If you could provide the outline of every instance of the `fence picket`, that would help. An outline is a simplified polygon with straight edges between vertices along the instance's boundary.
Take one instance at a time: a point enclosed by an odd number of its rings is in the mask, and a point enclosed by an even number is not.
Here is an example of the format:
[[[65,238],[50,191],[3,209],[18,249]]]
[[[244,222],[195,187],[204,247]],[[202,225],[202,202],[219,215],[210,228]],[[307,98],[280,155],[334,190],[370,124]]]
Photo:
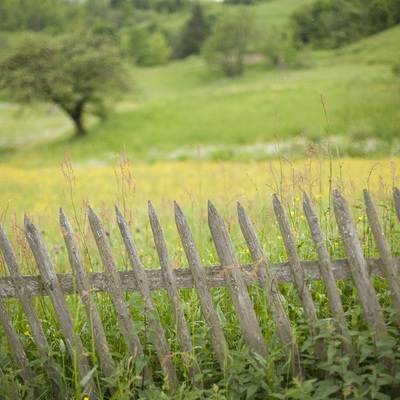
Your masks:
[[[32,335],[40,356],[46,359],[46,368],[51,384],[53,393],[57,398],[60,394],[59,384],[60,378],[54,365],[54,359],[50,355],[48,342],[39,319],[37,315],[31,298],[26,288],[24,279],[19,267],[18,262],[6,233],[2,225],[0,223],[0,247],[6,264],[9,270],[11,279],[16,290],[16,294],[20,301],[23,310],[26,316]]]
[[[95,300],[93,298],[89,281],[78,246],[76,238],[72,227],[68,219],[62,209],[60,209],[59,216],[61,228],[69,258],[70,265],[75,272],[76,286],[86,312],[88,322],[90,326],[101,367],[104,376],[111,377],[115,375],[115,369],[113,360],[111,356],[105,333],[97,307]],[[111,394],[116,393],[116,387],[110,387]]]
[[[320,332],[319,328],[316,326],[317,316],[310,291],[306,283],[307,276],[302,267],[301,263],[294,240],[283,206],[276,193],[273,196],[273,204],[274,210],[284,244],[294,280],[296,284],[298,293],[302,303],[305,317],[310,329],[311,335],[315,338]],[[325,345],[322,339],[317,339],[315,342],[315,352],[318,359],[323,360],[327,358]]]
[[[228,347],[219,318],[215,309],[207,280],[206,274],[204,269],[190,229],[186,217],[177,203],[174,203],[175,211],[175,218],[176,224],[186,256],[194,281],[200,299],[203,315],[208,326],[213,347],[216,353],[217,359],[222,370],[231,363],[231,359],[228,353]]]
[[[145,356],[139,339],[135,331],[135,327],[129,310],[125,300],[121,281],[108,240],[100,220],[93,210],[89,206],[88,213],[89,223],[101,257],[107,282],[113,302],[117,317],[118,322],[126,344],[132,356],[135,358]],[[143,370],[143,380],[152,380],[152,373],[149,367],[145,366]]]
[[[388,242],[387,242],[379,216],[370,194],[367,190],[364,190],[364,200],[366,207],[366,211],[370,227],[373,234],[375,243],[384,268],[384,272],[390,288],[394,306],[397,316],[397,323],[400,327],[400,291],[399,282],[394,260],[391,254]]]
[[[397,187],[393,187],[393,191],[394,203],[397,216],[397,217],[400,222],[400,191]]]
[[[54,310],[57,316],[63,334],[65,338],[68,351],[72,360],[76,362],[79,374],[81,379],[89,375],[90,369],[89,364],[83,344],[78,334],[75,334],[75,329],[74,322],[59,283],[48,253],[43,240],[38,230],[31,220],[25,214],[24,224],[26,237],[40,271],[43,285],[53,305]],[[89,379],[87,387],[83,388],[94,398],[100,397],[93,379]]]
[[[299,379],[304,379],[304,372],[301,365],[298,347],[292,333],[292,327],[289,319],[283,308],[279,295],[279,291],[277,287],[276,282],[271,276],[265,256],[262,251],[261,246],[253,225],[248,215],[238,201],[237,207],[239,223],[251,255],[254,264],[256,265],[255,270],[265,291],[267,302],[272,314],[278,333],[281,342],[286,355],[291,363],[291,374]]]
[[[266,356],[267,352],[266,346],[247,288],[241,269],[236,257],[232,242],[231,241],[225,223],[212,203],[208,200],[208,222],[211,234],[221,263],[222,273],[225,277],[226,282],[238,319],[245,341],[248,347],[262,356]]]
[[[3,328],[11,347],[13,358],[17,368],[21,370],[21,375],[24,380],[30,380],[34,378],[33,372],[29,365],[29,361],[27,356],[19,340],[11,320],[7,312],[6,308],[2,299],[0,299],[0,322]]]
[[[358,239],[356,230],[347,204],[337,188],[333,193],[334,212],[349,264],[353,281],[356,287],[358,296],[371,334],[377,341],[377,347],[384,349],[391,345],[390,344],[382,310],[378,301],[369,276],[361,245]],[[390,361],[383,356],[382,362],[390,368]]]
[[[172,309],[172,313],[177,327],[177,333],[182,352],[186,357],[189,367],[189,373],[191,380],[194,385],[200,385],[200,370],[194,358],[194,353],[190,335],[183,309],[176,281],[169,256],[165,238],[157,213],[150,201],[148,203],[148,210],[149,218],[153,234],[154,240],[160,263],[162,275],[164,280],[164,284],[167,292]]]
[[[146,315],[149,322],[150,330],[159,359],[162,370],[163,370],[172,392],[176,390],[179,386],[179,382],[176,373],[169,347],[161,321],[156,307],[152,298],[148,280],[142,264],[135,244],[127,223],[120,210],[116,206],[116,215],[117,221],[125,246],[127,254],[142,296],[146,305]]]
[[[303,199],[303,208],[318,257],[321,274],[324,281],[332,315],[336,320],[335,327],[337,332],[343,338],[342,343],[342,348],[345,354],[354,354],[354,352],[350,336],[348,332],[346,319],[338,288],[337,287],[328,250],[326,246],[322,231],[319,224],[317,215],[311,202],[307,195],[304,192]],[[358,365],[356,360],[353,356],[350,361],[350,368],[354,368]]]

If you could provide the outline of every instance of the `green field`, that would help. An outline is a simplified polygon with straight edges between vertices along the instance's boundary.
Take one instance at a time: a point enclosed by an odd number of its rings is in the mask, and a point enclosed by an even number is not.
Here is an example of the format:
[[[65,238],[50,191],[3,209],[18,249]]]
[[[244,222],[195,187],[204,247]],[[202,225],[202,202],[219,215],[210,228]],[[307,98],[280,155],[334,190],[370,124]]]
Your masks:
[[[115,220],[114,204],[118,205],[129,219],[143,265],[147,268],[160,268],[147,215],[147,201],[151,200],[160,216],[173,266],[183,269],[187,264],[174,222],[173,201],[177,201],[187,215],[204,266],[218,265],[219,261],[207,225],[207,199],[213,202],[227,223],[240,263],[251,262],[248,249],[238,226],[236,207],[237,200],[247,209],[270,262],[287,261],[287,256],[271,205],[271,193],[279,193],[286,209],[301,259],[315,259],[316,255],[301,206],[302,193],[308,194],[315,205],[331,258],[345,258],[332,209],[332,189],[339,188],[349,204],[366,257],[378,257],[362,201],[362,190],[367,187],[376,201],[393,254],[399,256],[399,225],[393,204],[392,186],[400,186],[400,83],[394,76],[393,67],[400,55],[400,25],[338,50],[309,53],[309,68],[276,70],[267,69],[262,61],[248,65],[243,76],[231,80],[209,70],[200,56],[172,62],[165,66],[149,68],[132,67],[133,91],[109,106],[114,110],[105,122],[89,116],[87,137],[75,138],[72,125],[60,110],[47,103],[23,108],[0,97],[0,221],[9,234],[24,274],[37,274],[37,268],[24,238],[23,219],[25,212],[36,222],[58,273],[71,272],[58,220],[58,211],[61,206],[71,221],[84,251],[86,265],[93,271],[104,270],[88,225],[87,214],[88,204],[99,214],[108,231],[119,269],[129,268]],[[290,379],[287,363],[262,290],[251,288],[252,299],[262,321],[264,338],[271,350],[261,363],[246,350],[227,291],[220,288],[212,291],[227,339],[237,364],[228,377],[218,368],[197,295],[192,290],[182,291],[189,328],[193,335],[194,355],[202,370],[201,388],[191,388],[176,336],[176,327],[164,292],[153,293],[171,347],[181,383],[176,399],[328,399],[333,387],[342,398],[390,399],[389,389],[399,384],[399,334],[387,282],[376,278],[374,283],[394,345],[392,357],[394,372],[388,375],[378,360],[381,356],[368,332],[354,286],[347,280],[338,283],[359,364],[353,372],[348,370],[349,355],[341,353],[337,335],[328,329],[333,325],[325,288],[319,281],[310,285],[329,347],[329,360],[324,363],[316,359],[303,311],[294,286],[290,284],[279,287],[298,342],[307,377],[303,382]],[[100,294],[96,297],[118,372],[107,384],[99,372],[94,372],[103,399],[110,399],[106,384],[117,385],[116,399],[147,398],[167,398],[152,342],[147,342],[148,362],[156,372],[156,383],[140,391],[139,368],[127,354],[110,297]],[[15,383],[22,398],[28,386],[40,388],[43,398],[51,398],[49,383],[32,341],[29,328],[17,301],[9,300],[6,304],[35,373],[35,379],[24,386],[13,362],[8,343],[0,327],[0,367],[4,376],[0,383],[0,395],[8,396]],[[62,378],[62,386],[67,399],[82,394],[75,365],[66,353],[64,339],[54,323],[52,309],[47,301],[34,300]],[[296,6],[310,0],[261,2],[257,7],[258,24],[282,25]],[[85,321],[81,306],[73,295],[68,301],[92,364],[97,363],[92,335]],[[148,332],[142,303],[135,292],[126,295],[141,338],[147,341]],[[168,28],[183,22],[183,15],[174,15],[164,22]],[[0,276],[9,275],[0,256]],[[0,40],[18,40],[13,34]],[[218,4],[209,4],[210,10],[219,8]]]
[[[297,70],[267,70],[262,62],[248,66],[243,77],[228,79],[208,69],[201,58],[195,57],[182,61],[171,62],[168,66],[148,68],[134,68],[132,72],[134,91],[111,107],[114,111],[106,121],[89,120],[90,130],[86,138],[77,140],[73,137],[71,124],[61,111],[48,104],[25,108],[6,102],[0,103],[0,162],[28,168],[59,164],[68,148],[73,160],[80,163],[93,162],[113,164],[125,145],[127,154],[136,161],[184,160],[199,157],[215,160],[219,159],[244,160],[268,159],[274,156],[278,147],[287,155],[295,156],[304,154],[311,144],[316,145],[330,137],[338,146],[342,155],[358,156],[399,154],[399,141],[400,95],[399,84],[392,71],[400,50],[400,27],[396,27],[336,51],[314,53],[310,55],[314,67]],[[276,2],[262,3],[266,10]]]

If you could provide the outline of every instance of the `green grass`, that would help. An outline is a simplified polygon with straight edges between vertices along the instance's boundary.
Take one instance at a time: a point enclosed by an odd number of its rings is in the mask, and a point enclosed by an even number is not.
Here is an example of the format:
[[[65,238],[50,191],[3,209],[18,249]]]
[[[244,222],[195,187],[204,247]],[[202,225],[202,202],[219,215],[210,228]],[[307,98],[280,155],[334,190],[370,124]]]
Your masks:
[[[273,71],[264,69],[262,64],[248,66],[244,76],[232,80],[208,69],[200,58],[195,57],[184,61],[173,62],[166,66],[142,69],[136,67],[134,74],[135,92],[116,104],[116,112],[104,123],[91,122],[88,137],[81,140],[73,140],[70,121],[58,110],[53,110],[49,104],[23,110],[4,101],[0,109],[0,161],[28,167],[59,163],[68,147],[74,160],[81,163],[88,159],[103,163],[112,162],[125,144],[128,154],[136,160],[147,161],[176,158],[191,158],[198,148],[202,148],[206,158],[252,159],[251,150],[241,151],[242,145],[273,143],[272,148],[278,144],[300,136],[310,141],[319,141],[329,134],[337,137],[337,142],[344,154],[358,155],[399,153],[399,134],[400,92],[398,82],[393,76],[392,65],[399,59],[400,27],[396,27],[336,51],[314,53],[315,67],[303,70]],[[282,0],[257,4],[257,16],[268,23],[276,18],[282,23],[292,10],[291,6],[282,7]],[[368,153],[364,140],[377,139]],[[327,123],[321,101],[322,93],[328,115]],[[269,158],[271,154],[261,152],[256,158]],[[213,3],[212,7],[217,9],[221,6]],[[4,41],[12,39],[6,35]]]
[[[252,159],[252,150],[239,150],[245,145],[273,143],[272,148],[300,136],[307,141],[319,142],[329,134],[334,137],[343,154],[360,155],[399,154],[400,89],[392,71],[400,29],[396,27],[341,50],[340,55],[333,52],[315,53],[315,67],[309,69],[280,71],[264,69],[263,63],[249,66],[243,76],[236,79],[228,79],[215,72],[208,70],[203,61],[196,57],[155,68],[134,69],[135,92],[116,104],[115,111],[104,123],[91,122],[88,136],[79,140],[73,138],[68,119],[59,111],[49,112],[51,106],[45,105],[18,112],[18,108],[6,103],[0,110],[1,125],[0,132],[2,155],[0,161],[28,167],[59,163],[68,147],[74,160],[81,163],[87,160],[104,163],[112,162],[125,145],[128,155],[136,160],[147,161],[191,158],[200,147],[207,158]],[[271,154],[262,150],[256,158],[269,158]],[[327,112],[328,121],[324,112],[321,95]],[[380,61],[383,52],[388,56]],[[296,152],[303,151],[294,145]],[[372,139],[374,144],[365,144]]]
[[[300,136],[309,141],[319,141],[329,134],[340,138],[344,148],[352,141],[374,137],[391,141],[399,136],[400,94],[389,66],[381,65],[345,65],[323,66],[312,69],[285,72],[267,71],[260,66],[253,66],[244,76],[233,81],[220,77],[206,71],[198,58],[156,69],[137,71],[138,89],[136,97],[121,104],[119,110],[103,123],[93,125],[87,137],[77,140],[72,138],[69,132],[36,146],[18,146],[18,150],[4,160],[22,166],[48,165],[62,159],[67,146],[75,162],[83,162],[88,159],[107,163],[126,146],[128,155],[139,161],[150,161],[176,158],[176,149],[180,158],[191,158],[191,149],[202,148],[212,153],[211,158],[221,157],[214,148],[223,145],[228,156],[244,145],[260,143],[282,143]],[[52,124],[63,117],[47,115],[42,109],[40,119],[51,129]],[[18,131],[30,123],[23,114],[20,118],[23,122],[20,126],[15,120],[14,125]],[[321,100],[321,94],[327,110],[328,120],[326,120]],[[8,126],[14,126],[3,111]],[[243,157],[251,160],[251,154]]]

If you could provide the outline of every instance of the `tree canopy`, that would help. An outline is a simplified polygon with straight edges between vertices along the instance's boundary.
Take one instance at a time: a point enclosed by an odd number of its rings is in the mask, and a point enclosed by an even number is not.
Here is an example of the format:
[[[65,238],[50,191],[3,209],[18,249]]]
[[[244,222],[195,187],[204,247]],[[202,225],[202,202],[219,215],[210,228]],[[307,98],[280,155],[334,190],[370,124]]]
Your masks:
[[[127,80],[126,72],[117,51],[107,38],[101,35],[95,35],[84,32],[77,33],[58,37],[51,37],[38,34],[30,34],[0,65],[0,89],[6,90],[12,98],[19,102],[28,103],[36,100],[49,101],[57,105],[73,120],[77,135],[85,134],[85,128],[83,118],[85,112],[90,112],[102,116],[107,115],[107,100],[113,95],[127,88]]]
[[[177,54],[177,58],[184,58],[193,54],[199,54],[202,45],[209,33],[210,29],[210,25],[204,13],[203,7],[200,2],[195,2],[192,7],[191,15],[184,26],[180,34],[180,40],[178,45]]]
[[[310,45],[315,48],[335,48],[388,28],[400,22],[400,0],[315,0],[314,2],[301,8],[291,16],[291,26],[295,40]]]
[[[221,69],[226,75],[231,77],[243,74],[244,60],[254,29],[254,18],[252,12],[247,7],[242,6],[220,17],[214,27],[210,35],[204,44],[203,49],[203,54],[207,63],[211,66]]]

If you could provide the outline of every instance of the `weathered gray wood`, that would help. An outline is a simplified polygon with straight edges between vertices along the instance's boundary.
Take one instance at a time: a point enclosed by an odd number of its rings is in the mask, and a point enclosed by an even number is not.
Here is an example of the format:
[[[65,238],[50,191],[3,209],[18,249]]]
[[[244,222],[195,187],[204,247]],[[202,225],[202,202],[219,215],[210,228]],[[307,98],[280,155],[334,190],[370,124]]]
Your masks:
[[[133,357],[143,356],[144,354],[140,341],[135,331],[135,327],[129,310],[125,300],[121,281],[106,234],[100,220],[93,210],[89,206],[88,213],[89,222],[94,237],[103,263],[105,276],[113,302],[117,317],[118,322],[125,342],[129,350]],[[151,370],[146,366],[143,371],[143,379],[151,379]]]
[[[116,215],[117,221],[125,246],[128,257],[136,280],[138,284],[139,290],[146,304],[146,317],[149,323],[150,331],[159,359],[161,367],[169,384],[172,393],[179,387],[179,383],[167,340],[165,334],[160,318],[152,297],[147,276],[142,265],[137,249],[127,223],[117,206],[116,207]]]
[[[400,295],[399,278],[393,257],[392,256],[389,245],[386,239],[378,213],[371,197],[368,191],[364,189],[364,199],[368,220],[375,242],[379,254],[384,268],[384,272],[390,288],[395,309],[397,316],[397,324],[400,325]]]
[[[342,338],[342,348],[345,354],[354,354],[352,343],[347,327],[347,324],[339,292],[333,272],[332,263],[330,259],[329,253],[325,243],[324,236],[319,224],[317,215],[311,202],[307,195],[304,192],[303,199],[303,208],[318,257],[321,274],[324,281],[332,315],[337,322],[335,325],[337,331]],[[350,362],[350,368],[355,368],[358,364],[353,356]]]
[[[59,375],[54,365],[54,361],[53,357],[49,355],[49,346],[43,328],[37,315],[31,298],[26,288],[24,279],[19,267],[18,262],[6,233],[2,225],[0,223],[0,246],[4,259],[9,270],[11,279],[15,288],[18,297],[27,319],[32,335],[40,356],[46,359],[46,368],[52,387],[53,393],[56,398],[60,396],[60,389],[57,383],[60,379]]]
[[[307,276],[302,267],[301,263],[290,227],[282,204],[279,199],[277,194],[273,194],[273,206],[277,221],[279,226],[293,276],[301,302],[302,302],[304,314],[312,335],[314,337],[319,334],[319,328],[316,327],[317,317],[311,294],[306,282]],[[326,351],[324,343],[321,339],[317,339],[315,343],[315,352],[317,357],[321,360],[327,360]]]
[[[400,222],[400,190],[396,187],[394,187],[393,190],[394,203],[397,216],[397,217]]]
[[[255,266],[255,270],[265,291],[266,295],[267,303],[272,314],[278,333],[281,342],[286,355],[291,364],[291,375],[299,379],[304,379],[304,372],[301,365],[298,347],[293,337],[293,331],[291,323],[280,301],[279,292],[276,282],[271,276],[265,255],[264,255],[258,238],[253,225],[248,215],[238,201],[237,207],[239,223]]]
[[[225,223],[212,203],[208,200],[208,222],[211,234],[223,269],[226,282],[238,319],[243,335],[245,341],[248,347],[262,356],[266,356],[267,352],[266,344],[263,337],[247,288],[241,269],[236,257],[233,245],[229,236]]]
[[[93,298],[91,289],[87,274],[72,226],[61,208],[59,214],[60,224],[64,240],[67,250],[71,267],[75,272],[75,280],[77,289],[85,309],[89,326],[93,335],[94,345],[95,345],[103,374],[107,377],[112,377],[115,373],[115,369],[113,360],[111,356],[105,333],[97,307],[95,300]],[[110,387],[111,394],[116,393],[116,387]]]
[[[22,378],[27,381],[33,379],[34,377],[33,371],[29,365],[29,361],[23,348],[18,338],[18,336],[15,330],[2,299],[0,299],[0,322],[3,328],[9,342],[14,361],[18,369],[20,369]]]
[[[29,365],[29,362],[21,344],[18,339],[17,335],[8,314],[5,306],[1,297],[2,290],[0,285],[0,325],[2,326],[9,341],[11,348],[12,355],[17,368],[24,372],[22,376],[26,379],[30,379],[31,374],[33,373]],[[0,400],[8,400],[8,398],[17,399],[19,398],[19,395],[17,385],[13,382],[9,382],[8,394],[7,399],[0,395]],[[0,382],[3,382],[3,372],[0,367]],[[27,371],[24,370],[24,365],[27,364]],[[15,347],[19,347],[16,353],[15,351]],[[14,341],[19,343],[14,346]]]
[[[75,334],[75,325],[66,301],[62,291],[43,240],[38,230],[31,220],[25,214],[24,224],[26,237],[40,271],[42,279],[43,285],[53,305],[54,310],[57,316],[63,334],[66,340],[67,347],[72,360],[76,361],[80,378],[83,379],[90,371],[89,364],[84,347],[78,334]],[[87,388],[88,394],[94,398],[99,398],[97,387],[93,379],[89,379]]]
[[[381,307],[378,301],[369,276],[361,245],[358,239],[356,229],[351,216],[350,211],[345,201],[340,192],[337,189],[333,191],[334,214],[336,219],[349,263],[353,281],[356,287],[358,296],[371,334],[377,341],[377,347],[382,348],[386,348],[389,344],[387,331]],[[390,363],[387,359],[382,359],[383,363],[388,366]]]
[[[200,370],[194,358],[194,353],[190,335],[182,306],[178,288],[173,271],[162,227],[157,214],[150,200],[148,203],[148,208],[149,218],[153,234],[154,240],[160,263],[164,284],[172,309],[173,317],[177,327],[178,338],[182,351],[188,355],[190,377],[194,385],[199,385]]]
[[[288,262],[270,263],[268,267],[272,279],[277,283],[288,283],[293,282],[293,276]],[[47,294],[44,289],[42,280],[40,275],[32,276],[23,276],[25,288],[29,296],[46,296]],[[194,280],[189,268],[172,269],[178,290],[194,288]],[[209,288],[216,287],[226,286],[225,278],[222,273],[222,266],[215,266],[213,267],[204,267],[205,272]],[[346,259],[339,259],[335,260],[331,260],[334,276],[336,280],[340,280],[351,279],[350,267]],[[94,292],[109,292],[108,286],[104,272],[92,272],[89,279],[91,283],[91,290]],[[320,270],[318,261],[311,261],[301,261],[301,266],[303,270],[307,271],[307,280],[312,281],[323,280]],[[133,271],[118,271],[122,285],[123,291],[132,292],[139,290]],[[165,286],[161,270],[156,269],[152,270],[145,270],[151,290],[164,290]],[[72,274],[56,274],[63,293],[68,295],[76,293],[76,288],[74,282],[74,278]],[[0,277],[0,297],[8,298],[17,297],[17,293],[10,277]],[[383,276],[383,267],[380,259],[367,258],[366,261],[370,277]],[[252,264],[240,266],[244,272],[243,276],[247,284],[253,284],[257,283],[258,279],[255,272],[257,265]],[[400,272],[400,258],[394,258],[395,265],[399,275]]]
[[[177,228],[193,278],[196,289],[198,293],[202,309],[203,315],[208,326],[212,344],[222,371],[231,363],[231,359],[228,353],[228,345],[224,336],[221,324],[214,306],[213,300],[207,280],[206,273],[203,267],[200,256],[196,247],[188,222],[179,205],[175,201],[174,205],[175,209],[175,219]]]

